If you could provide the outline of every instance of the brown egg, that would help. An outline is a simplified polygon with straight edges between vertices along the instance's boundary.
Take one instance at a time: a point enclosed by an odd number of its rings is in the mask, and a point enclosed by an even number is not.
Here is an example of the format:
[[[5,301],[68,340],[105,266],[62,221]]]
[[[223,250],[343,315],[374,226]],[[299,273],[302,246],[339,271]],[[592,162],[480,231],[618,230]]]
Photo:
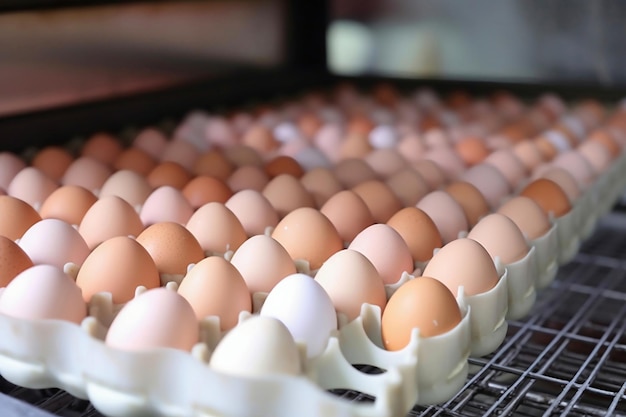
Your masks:
[[[360,196],[368,207],[375,221],[379,223],[384,223],[403,207],[401,202],[388,185],[381,181],[377,180],[371,180],[362,183],[352,188],[353,192]]]
[[[339,155],[340,159],[357,158],[363,158],[373,150],[367,136],[359,133],[348,133],[347,135],[341,143],[339,147]]]
[[[382,316],[381,326],[383,343],[386,350],[393,351],[401,350],[409,344],[412,330],[418,327],[420,336],[426,338],[441,335],[453,329],[460,323],[462,318],[455,297],[446,286],[436,279],[428,277],[418,277],[401,285],[389,299]]]
[[[107,133],[101,132],[93,135],[85,142],[81,150],[81,156],[90,157],[103,163],[108,166],[112,166],[119,155],[122,151],[122,147],[121,142],[111,135]]]
[[[0,236],[4,236],[12,240],[18,239],[34,224],[42,219],[35,209],[27,203],[17,198],[9,196],[0,196],[0,212],[2,215],[0,218]]]
[[[435,278],[447,286],[454,296],[458,295],[459,287],[463,286],[466,297],[484,293],[495,287],[499,280],[499,276],[492,258],[487,251],[480,243],[468,238],[461,238],[448,243],[435,254],[423,271],[423,275]]]
[[[339,181],[335,174],[329,168],[318,167],[310,170],[303,175],[300,179],[300,181],[303,186],[313,197],[317,207],[322,207],[331,197],[344,189],[343,185]]]
[[[513,221],[526,237],[531,240],[536,239],[545,235],[551,227],[550,220],[548,216],[541,207],[535,201],[530,198],[522,196],[518,196],[509,200],[498,209],[498,213],[506,216]]]
[[[409,248],[414,262],[426,262],[432,258],[434,250],[443,246],[442,238],[440,233],[432,219],[423,211],[415,207],[406,207],[394,214],[386,223],[400,234]]]
[[[348,243],[352,241],[356,235],[366,228],[374,223],[374,219],[367,205],[359,195],[350,190],[343,190],[334,195],[321,207],[320,212],[326,216],[336,228],[343,241]]]
[[[305,137],[310,139],[314,137],[319,130],[323,124],[319,117],[312,113],[308,112],[303,114],[298,118],[297,123],[298,127]]]
[[[226,181],[230,175],[234,172],[235,168],[234,164],[226,157],[222,151],[216,149],[212,149],[202,154],[196,161],[193,170],[194,173],[199,176],[207,176],[216,178],[221,180]]]
[[[130,147],[121,152],[116,159],[113,165],[115,170],[129,170],[143,176],[147,176],[157,163],[150,155],[141,149],[134,147]]]
[[[588,140],[595,141],[600,143],[609,151],[613,158],[614,158],[620,155],[622,151],[621,147],[617,141],[611,133],[605,129],[598,129],[589,134]]]
[[[216,202],[225,203],[233,194],[231,190],[224,181],[208,176],[197,176],[186,184],[182,191],[183,194],[194,210],[209,202]]]
[[[62,185],[76,185],[87,189],[95,193],[100,189],[112,173],[111,169],[101,161],[83,155],[82,157],[75,159],[65,172],[61,182]]]
[[[177,275],[186,275],[188,265],[197,263],[204,258],[204,252],[195,237],[183,226],[177,223],[171,222],[160,222],[152,225],[143,230],[137,237],[137,242],[141,244],[147,251],[153,259],[160,274]]]
[[[552,161],[552,165],[558,167],[562,168],[569,172],[576,180],[580,187],[580,188],[584,190],[593,185],[597,174],[594,168],[588,160],[581,154],[575,150],[571,150],[560,154]]]
[[[380,178],[388,178],[392,176],[407,167],[408,163],[397,150],[390,148],[385,148],[381,149],[376,149],[369,153],[365,158],[365,160]]]
[[[13,179],[6,190],[8,195],[18,198],[26,202],[38,210],[45,200],[52,192],[58,188],[58,183],[47,176],[38,169],[33,167],[26,167],[19,172]]]
[[[280,243],[287,251],[293,260],[305,260],[309,263],[311,270],[317,270],[333,254],[343,249],[343,241],[330,220],[314,208],[302,207],[291,212],[280,221],[270,236]]]
[[[553,181],[559,185],[567,195],[571,204],[578,200],[582,192],[578,182],[570,172],[562,168],[549,165],[545,165],[545,167],[541,167],[540,169],[536,170],[536,174],[535,178],[545,178]]]
[[[173,188],[182,189],[191,179],[191,174],[182,166],[175,162],[167,161],[169,162],[162,162],[153,168],[150,172],[147,177],[148,182],[152,187],[154,189],[164,185],[175,187]]]
[[[441,167],[436,163],[430,160],[426,159],[422,159],[417,162],[413,164],[413,168],[421,175],[429,186],[430,190],[435,190],[439,188],[443,185],[448,182],[447,176]]]
[[[50,218],[54,218],[62,220],[72,225],[79,225],[87,211],[98,199],[91,191],[79,186],[68,185],[57,188],[44,202],[39,211],[42,219]]]
[[[248,165],[262,167],[264,163],[264,160],[260,152],[259,152],[252,147],[242,144],[237,144],[223,149],[224,156],[236,167],[240,167]]]
[[[488,203],[482,193],[473,185],[467,182],[459,181],[452,183],[446,187],[445,191],[456,200],[463,209],[467,218],[469,227],[472,228],[480,219],[482,217],[488,214],[490,210]]]
[[[265,154],[277,150],[280,144],[274,137],[271,131],[263,125],[258,124],[249,128],[242,137],[242,143],[254,149],[261,154]]]
[[[53,180],[58,182],[62,178],[64,173],[74,160],[73,156],[66,150],[58,146],[48,146],[37,152],[30,165],[38,169],[43,173]]]
[[[488,156],[490,152],[484,140],[478,137],[466,137],[455,144],[455,150],[464,162],[469,166],[477,164],[483,161]]]
[[[262,193],[268,200],[276,210],[280,218],[281,218],[297,208],[306,207],[315,207],[315,202],[312,196],[304,187],[297,178],[287,174],[281,174],[270,181],[264,188]]]
[[[186,224],[187,229],[191,232],[198,241],[206,254],[223,254],[229,251],[236,251],[239,247],[247,238],[246,233],[241,223],[235,215],[224,204],[216,202],[210,202],[197,209]]]
[[[274,178],[282,174],[287,174],[292,176],[296,178],[301,178],[305,172],[301,165],[293,158],[289,156],[284,155],[280,155],[271,159],[271,160],[266,163],[264,168],[266,173],[268,174],[269,178]]]
[[[218,256],[210,256],[197,263],[182,280],[178,292],[191,304],[198,320],[211,316],[219,317],[220,330],[225,331],[230,330],[237,325],[240,312],[245,311],[250,312],[252,308],[251,297],[243,277],[234,266],[223,258]]]
[[[80,223],[78,230],[91,250],[106,240],[116,236],[138,236],[144,228],[139,215],[129,203],[117,196],[110,196],[101,198],[93,204],[85,214]]]
[[[595,172],[601,173],[607,170],[611,164],[613,158],[609,149],[603,144],[601,142],[588,140],[582,143],[576,150],[579,153],[591,164]]]
[[[549,161],[553,159],[558,155],[559,151],[549,140],[542,136],[538,136],[534,141],[535,145],[540,152],[542,156],[544,161]]]
[[[409,134],[401,139],[397,147],[398,152],[408,161],[411,163],[415,163],[422,158],[426,150],[426,146],[423,142],[421,138],[416,134]]]
[[[4,288],[20,273],[28,268],[32,267],[33,263],[26,253],[12,240],[7,237],[0,235],[0,288]]]
[[[259,191],[262,191],[269,182],[269,178],[262,168],[252,165],[244,165],[235,170],[231,176],[227,179],[227,184],[234,193],[245,189],[251,189]]]
[[[333,172],[341,184],[346,188],[351,188],[361,183],[372,180],[378,179],[378,177],[374,170],[364,161],[361,159],[353,158],[349,158],[341,161],[334,166]]]
[[[389,177],[386,181],[386,183],[400,200],[403,206],[407,207],[416,205],[420,199],[430,191],[429,185],[417,171],[412,168],[406,168]]]
[[[521,231],[513,221],[505,215],[498,213],[493,213],[481,219],[475,227],[471,229],[467,237],[480,243],[487,251],[494,260],[498,257],[503,264],[506,265],[519,261],[527,255],[530,249]]]
[[[134,139],[132,143],[133,148],[136,148],[141,150],[155,160],[157,160],[167,145],[167,139],[163,132],[153,127],[147,127],[142,130]]]
[[[149,253],[135,239],[125,236],[116,236],[103,242],[91,252],[82,265],[75,282],[81,289],[85,302],[89,302],[93,295],[102,292],[109,292],[112,296],[113,303],[118,304],[124,303],[134,298],[137,287],[155,288],[160,286],[160,280],[157,268]]]
[[[559,185],[553,181],[545,178],[541,178],[533,181],[524,188],[520,194],[522,196],[528,197],[532,199],[548,214],[552,213],[556,218],[568,213],[571,209],[571,204],[567,195]]]
[[[363,115],[354,115],[349,119],[347,127],[347,131],[349,135],[354,134],[358,135],[365,138],[375,126],[371,119]]]
[[[518,158],[526,168],[528,170],[533,170],[538,166],[543,163],[544,159],[543,155],[537,146],[533,141],[529,140],[522,140],[513,147],[513,151]]]

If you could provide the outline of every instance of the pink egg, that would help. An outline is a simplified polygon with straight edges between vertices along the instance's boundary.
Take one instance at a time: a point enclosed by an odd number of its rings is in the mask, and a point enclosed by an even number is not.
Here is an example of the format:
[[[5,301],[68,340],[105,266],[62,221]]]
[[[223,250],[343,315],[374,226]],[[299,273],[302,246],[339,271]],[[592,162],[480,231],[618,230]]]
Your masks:
[[[140,218],[145,227],[160,222],[174,222],[185,225],[193,214],[193,208],[180,190],[170,186],[162,186],[157,188],[148,196],[143,205],[140,212]]]
[[[26,167],[16,174],[10,183],[7,189],[8,195],[25,201],[37,210],[39,209],[48,196],[58,188],[58,184],[38,169],[33,167]]]
[[[90,157],[79,157],[67,169],[61,181],[62,185],[74,185],[81,186],[97,194],[112,172],[105,164]]]
[[[133,146],[142,150],[156,160],[160,159],[160,156],[167,144],[167,139],[163,133],[155,128],[150,128],[150,127],[143,130],[137,135],[133,141]]]
[[[12,153],[8,152],[0,152],[0,188],[7,190],[11,181],[12,181],[15,176],[19,172],[26,167],[26,163],[20,158],[16,155]]]

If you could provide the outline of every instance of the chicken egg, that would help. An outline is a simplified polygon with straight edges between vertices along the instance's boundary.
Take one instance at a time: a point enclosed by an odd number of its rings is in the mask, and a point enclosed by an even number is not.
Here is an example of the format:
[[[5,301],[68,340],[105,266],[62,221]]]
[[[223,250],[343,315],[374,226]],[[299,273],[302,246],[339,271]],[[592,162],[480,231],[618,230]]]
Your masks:
[[[296,342],[306,345],[308,358],[312,358],[321,355],[326,347],[332,332],[336,331],[338,326],[336,312],[331,298],[320,284],[311,277],[305,274],[293,273],[283,278],[269,293],[260,311],[260,315],[278,318],[289,330]]]
[[[431,190],[436,190],[449,181],[442,168],[436,163],[430,160],[426,159],[421,159],[413,164],[413,168],[421,175],[429,186]]]
[[[547,214],[551,213],[557,218],[562,216],[570,211],[572,207],[568,197],[560,186],[553,181],[545,178],[541,178],[533,181],[524,188],[520,194],[522,196],[528,197],[535,201]]]
[[[377,175],[373,169],[365,162],[361,159],[353,158],[347,158],[337,163],[332,170],[339,182],[346,188],[352,188],[364,182],[378,179]]]
[[[198,176],[206,176],[215,178],[224,181],[226,181],[230,175],[234,172],[235,168],[233,164],[226,157],[221,150],[211,149],[199,156],[195,163],[193,170],[194,174]]]
[[[85,156],[81,156],[73,161],[71,165],[66,170],[61,181],[61,185],[74,185],[83,187],[97,194],[113,171],[104,163],[97,159]]]
[[[114,319],[106,335],[105,343],[113,348],[130,351],[141,351],[162,348],[169,348],[190,351],[199,340],[199,326],[193,310],[187,300],[173,290],[165,288],[153,288],[140,294],[125,304]]]
[[[91,207],[98,199],[91,191],[79,186],[67,185],[58,188],[50,194],[43,203],[39,211],[42,218],[55,218],[66,222],[72,225],[79,225],[84,216]]]
[[[233,264],[241,274],[251,294],[258,292],[269,292],[284,278],[289,275],[296,273],[296,267],[290,255],[282,245],[272,238],[266,235],[260,234],[251,237],[244,242],[234,253],[231,259],[232,266]]]
[[[414,262],[426,262],[432,258],[434,250],[443,246],[441,235],[432,219],[423,211],[415,207],[406,207],[392,216],[386,224],[393,228],[403,238],[409,249]]]
[[[330,297],[337,312],[343,314],[350,322],[360,315],[362,303],[367,303],[377,306],[383,311],[387,301],[384,283],[374,265],[365,256],[356,250],[344,249],[331,256],[321,267],[315,276],[315,280],[321,285]]]
[[[170,161],[164,161],[155,166],[146,177],[147,181],[153,189],[163,186],[170,186],[180,190],[190,181],[191,175],[183,166],[176,162]]]
[[[55,266],[42,264],[28,268],[19,273],[6,287],[0,294],[0,312],[9,316],[25,319],[36,320],[63,320],[80,324],[87,314],[87,308],[83,300],[80,289],[71,277]]]
[[[245,165],[235,170],[231,176],[227,179],[227,184],[234,193],[242,190],[251,189],[261,192],[269,182],[269,178],[262,168],[252,165]]]
[[[118,157],[113,165],[114,169],[119,171],[126,170],[134,172],[144,177],[148,175],[156,165],[157,163],[151,155],[140,149],[135,147],[131,147],[124,150]]]
[[[252,236],[266,233],[266,228],[274,228],[279,222],[278,214],[266,197],[256,190],[241,190],[229,198],[225,205],[235,215],[242,225],[247,235]]]
[[[300,181],[303,186],[312,196],[315,201],[317,207],[322,207],[330,198],[344,189],[343,185],[339,181],[335,175],[330,169],[319,167],[306,172],[300,179]]]
[[[5,195],[0,197],[0,212],[3,216],[0,216],[0,236],[4,236],[14,241],[20,238],[28,228],[42,219],[34,208],[24,201],[17,198]]]
[[[141,208],[139,215],[144,226],[148,226],[160,222],[175,222],[181,224],[186,224],[189,220],[194,212],[192,206],[179,189],[171,186],[164,185],[153,190],[147,198]]]
[[[8,195],[19,199],[29,204],[37,210],[38,210],[49,195],[56,190],[59,186],[55,181],[51,179],[38,169],[33,167],[26,167],[16,174],[6,190]]]
[[[19,172],[26,167],[26,163],[20,158],[16,155],[12,153],[8,152],[0,152],[0,188],[4,189],[4,190],[8,189],[10,183],[18,172]]]
[[[444,244],[452,241],[458,238],[459,233],[467,231],[469,227],[465,213],[462,207],[451,195],[444,191],[434,191],[428,194],[419,201],[416,207],[426,213],[432,219],[440,233]]]
[[[138,214],[135,210],[129,203],[117,196],[110,196],[101,198],[93,204],[85,214],[79,226],[78,231],[91,249],[108,239],[117,236],[138,236],[144,228],[144,226]]]
[[[273,206],[281,219],[285,216],[296,209],[304,207],[315,207],[315,202],[312,196],[304,187],[297,178],[287,174],[281,174],[271,180],[264,188],[262,193]]]
[[[312,270],[317,270],[333,254],[343,249],[343,242],[338,232],[330,220],[314,208],[302,207],[291,212],[278,223],[271,236],[285,248],[293,260],[306,260]]]
[[[509,200],[498,209],[498,213],[506,216],[514,222],[517,226],[529,240],[534,240],[545,235],[552,227],[549,218],[542,208],[536,202],[530,198],[522,196],[518,196]]]
[[[450,331],[460,323],[462,318],[459,307],[454,296],[446,286],[434,278],[423,276],[408,281],[401,285],[389,299],[382,316],[381,327],[383,344],[386,349],[392,351],[400,350],[409,345],[412,328],[418,328],[422,337],[435,337]]]
[[[106,165],[111,166],[122,151],[122,146],[120,141],[110,134],[103,132],[98,132],[91,136],[83,145],[80,156],[92,158]]]
[[[195,236],[206,254],[223,254],[229,251],[236,251],[247,238],[246,233],[242,225],[232,211],[231,211],[223,204],[216,202],[210,202],[197,209],[189,219],[185,227]]]
[[[236,375],[244,377],[263,377],[276,374],[297,375],[301,374],[302,367],[299,349],[288,328],[278,319],[266,316],[252,316],[241,323],[225,335],[216,347],[210,359],[209,366],[216,371],[226,374]]]
[[[74,159],[72,155],[64,148],[57,146],[47,146],[37,152],[31,162],[31,166],[38,169],[52,180],[56,182],[60,181],[68,167],[70,166]]]
[[[160,286],[159,272],[152,258],[145,248],[134,239],[126,236],[117,236],[108,239],[99,244],[87,257],[79,270],[75,283],[81,288],[83,297],[86,302],[90,301],[93,295],[102,292],[111,293],[113,303],[121,304],[133,299],[137,287],[155,288]]]
[[[119,170],[111,175],[102,186],[98,196],[100,198],[106,197],[112,195],[117,196],[125,200],[133,207],[142,206],[153,190],[145,177],[133,171],[127,170]]]
[[[209,202],[214,202],[225,203],[233,194],[231,190],[224,181],[208,176],[197,176],[187,183],[181,192],[194,210]]]
[[[445,190],[451,197],[457,201],[462,208],[466,216],[468,223],[468,227],[471,228],[484,216],[488,214],[490,210],[488,203],[482,193],[474,186],[468,182],[460,181],[455,181],[447,186]]]
[[[352,241],[357,234],[370,225],[374,224],[374,220],[368,207],[360,196],[351,190],[343,190],[334,195],[321,207],[320,212],[326,216],[334,225],[343,241],[348,243]]]
[[[515,223],[503,214],[493,213],[481,219],[469,233],[467,237],[480,243],[487,251],[494,260],[497,256],[503,264],[506,265],[513,263],[525,257],[530,249],[522,233]]]
[[[220,317],[220,328],[224,331],[229,330],[236,326],[241,311],[251,312],[252,308],[251,296],[244,279],[237,269],[230,262],[219,256],[209,256],[192,266],[182,280],[177,292],[184,297],[190,304],[198,320],[211,316]]]
[[[33,262],[25,252],[12,240],[4,236],[0,236],[0,288],[6,287],[19,273],[33,266]]]
[[[379,180],[372,180],[363,182],[352,188],[352,191],[362,198],[369,209],[375,221],[380,223],[384,223],[395,213],[403,207],[402,203],[387,184]]]

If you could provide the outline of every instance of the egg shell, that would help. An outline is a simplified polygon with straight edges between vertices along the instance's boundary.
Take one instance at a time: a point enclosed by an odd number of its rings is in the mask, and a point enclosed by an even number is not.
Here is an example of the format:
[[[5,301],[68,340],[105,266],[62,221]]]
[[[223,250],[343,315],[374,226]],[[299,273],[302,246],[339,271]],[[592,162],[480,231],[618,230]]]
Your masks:
[[[426,150],[426,146],[421,139],[417,134],[413,133],[402,137],[396,148],[404,158],[412,164],[416,162],[422,158]]]
[[[0,295],[0,313],[19,318],[32,320],[45,319],[64,320],[79,324],[87,316],[87,308],[82,298],[81,291],[72,278],[56,267],[51,265],[35,265],[19,273],[7,286]]]
[[[279,220],[278,214],[267,198],[258,191],[254,190],[241,190],[229,198],[225,205],[237,218],[240,222],[248,236],[264,234],[268,227],[274,228],[278,224]]]
[[[451,195],[444,191],[438,190],[428,194],[419,201],[416,207],[426,213],[432,219],[440,233],[444,244],[452,241],[458,237],[459,233],[467,231],[469,227],[465,213],[462,207]]]
[[[497,256],[503,264],[506,265],[513,263],[525,257],[530,249],[521,231],[513,221],[503,214],[493,213],[481,219],[473,229],[469,233],[467,237],[480,243],[487,251],[494,260]]]
[[[513,221],[527,238],[531,240],[537,239],[543,236],[549,231],[552,226],[548,216],[541,207],[535,201],[530,198],[522,196],[516,196],[508,201],[499,208],[497,212],[506,216]]]
[[[293,211],[286,216],[278,223],[271,236],[285,248],[293,260],[305,260],[309,263],[311,270],[316,270],[333,254],[343,249],[343,241],[331,221],[325,216],[313,208],[303,207]]]
[[[132,143],[133,147],[138,148],[155,159],[157,159],[167,144],[167,138],[161,131],[153,127],[146,127],[137,134]]]
[[[181,224],[186,224],[189,220],[194,212],[193,208],[180,189],[170,186],[165,185],[154,189],[147,198],[142,206],[139,215],[142,222],[146,227],[159,222],[175,222]]]
[[[209,145],[228,146],[236,143],[237,137],[237,133],[235,128],[225,117],[214,116],[209,118],[206,122],[204,130],[204,139]]]
[[[448,179],[456,179],[466,170],[466,166],[464,162],[453,148],[445,146],[447,147],[439,147],[429,150],[424,156],[424,158],[434,161],[444,172]]]
[[[14,241],[20,238],[28,228],[42,219],[34,208],[24,201],[14,197],[4,195],[0,197],[0,212],[3,216],[0,216],[0,236],[4,236]]]
[[[82,157],[89,157],[101,162],[106,165],[111,166],[122,151],[123,148],[121,143],[117,138],[106,132],[99,132],[92,135],[83,145],[80,152]]]
[[[0,152],[0,188],[6,190],[11,182],[15,176],[19,172],[26,167],[26,163],[21,158],[14,154],[10,152]]]
[[[389,299],[382,316],[381,327],[383,344],[386,349],[392,351],[400,350],[409,345],[412,328],[419,328],[420,336],[427,338],[441,335],[453,329],[461,322],[462,316],[454,296],[446,286],[436,279],[428,277],[418,277],[402,284]]]
[[[350,322],[358,317],[363,303],[368,303],[380,307],[383,311],[387,301],[384,283],[375,267],[366,256],[355,250],[344,249],[331,256],[322,266],[315,275],[315,279],[325,290],[330,297],[337,312],[343,314]]]
[[[270,129],[260,124],[258,124],[250,127],[243,135],[241,139],[243,144],[252,148],[261,154],[264,154],[276,150],[280,144],[274,137]]]
[[[374,219],[368,207],[360,196],[351,190],[343,190],[334,195],[321,207],[320,212],[326,216],[333,224],[343,241],[348,243],[352,241],[361,231],[374,223]]]
[[[183,194],[193,209],[196,209],[207,203],[212,202],[226,203],[233,193],[226,183],[219,179],[208,176],[197,176],[186,184],[182,191]]]
[[[581,196],[582,191],[579,184],[569,171],[562,168],[549,165],[544,165],[537,169],[536,172],[535,178],[545,178],[553,181],[558,184],[567,195],[572,204],[578,200]]]
[[[349,129],[339,148],[338,154],[340,159],[359,159],[363,158],[373,150],[373,146],[369,142],[367,134],[356,132],[350,132]]]
[[[395,213],[403,207],[402,203],[387,184],[379,180],[371,180],[362,183],[352,188],[352,191],[362,198],[369,209],[375,221],[380,223],[384,223]]]
[[[98,199],[91,191],[79,186],[68,185],[62,186],[53,191],[43,203],[39,211],[42,218],[55,218],[66,222],[72,225],[79,225],[86,213]]]
[[[34,264],[51,264],[63,270],[65,264],[70,262],[80,267],[89,254],[90,250],[86,242],[77,230],[71,225],[63,220],[53,219],[43,219],[30,227],[21,238],[18,243]]]
[[[252,147],[244,144],[235,144],[237,145],[230,146],[223,149],[224,155],[237,169],[244,166],[253,166],[258,168],[262,168],[264,161],[260,153]]]
[[[409,249],[414,262],[426,262],[432,258],[434,250],[443,246],[441,235],[432,219],[423,211],[415,207],[406,207],[395,214],[388,220],[387,225],[393,228],[403,239]]]
[[[572,150],[561,154],[552,161],[553,166],[560,167],[568,171],[577,181],[581,189],[585,190],[592,185],[597,174],[589,161],[575,150]]]
[[[0,288],[6,287],[19,273],[33,266],[33,262],[23,250],[12,240],[4,236],[0,236]]]
[[[195,145],[184,139],[177,138],[167,143],[167,144],[160,157],[160,162],[165,162],[169,161],[177,163],[190,172],[194,169],[194,165],[199,156],[199,149]]]
[[[490,152],[484,140],[478,137],[466,137],[455,144],[455,149],[460,158],[464,161],[467,166],[472,166],[482,162],[490,153]]]
[[[235,165],[228,160],[221,150],[211,149],[201,154],[195,162],[192,172],[198,176],[206,176],[215,178],[224,181],[228,179],[230,175],[235,171]]]
[[[145,177],[131,170],[119,170],[112,174],[103,185],[97,197],[101,198],[113,195],[121,198],[128,202],[132,207],[142,206],[153,190]]]
[[[181,190],[191,179],[191,174],[179,163],[171,161],[164,161],[155,166],[149,173],[146,178],[151,187],[154,189],[164,186],[169,186]]]
[[[485,162],[493,166],[500,171],[500,172],[506,179],[511,189],[513,190],[517,188],[528,174],[526,167],[519,159],[511,149],[503,149],[492,153],[485,159]]]
[[[82,156],[74,160],[71,165],[67,168],[61,181],[61,185],[74,185],[83,187],[97,194],[97,191],[101,189],[103,185],[112,173],[112,170],[104,163],[99,160],[86,156]]]
[[[482,193],[492,209],[499,207],[503,199],[511,192],[511,188],[508,182],[502,173],[498,169],[491,165],[486,163],[482,163],[471,168],[461,175],[459,180],[470,183]]]
[[[491,211],[488,202],[480,191],[470,183],[462,181],[456,181],[449,184],[445,189],[448,194],[457,201],[462,208],[467,218],[469,228],[473,227],[480,219]]]
[[[525,166],[529,170],[534,170],[538,166],[544,162],[543,157],[541,153],[533,141],[529,140],[524,140],[519,142],[513,147],[513,151],[518,158]]]
[[[258,292],[270,292],[283,278],[296,273],[296,266],[286,249],[275,240],[267,235],[260,234],[251,237],[244,242],[234,253],[230,261],[237,269],[241,274],[251,294]]]
[[[334,162],[338,159],[340,146],[343,138],[343,131],[341,127],[334,123],[327,123],[318,130],[313,140],[314,145],[326,156],[332,161]]]
[[[407,162],[401,154],[397,150],[386,148],[384,149],[376,149],[369,153],[365,158],[365,160],[380,178],[388,178],[400,171],[408,166]]]
[[[102,197],[88,209],[80,223],[78,230],[90,248],[93,249],[102,242],[110,238],[117,236],[138,236],[144,228],[144,226],[138,214],[135,210],[129,203],[117,196]]]
[[[557,218],[569,213],[572,207],[568,197],[560,186],[553,181],[545,178],[541,178],[531,182],[521,191],[520,195],[531,198],[549,215],[552,213]]]
[[[136,241],[145,248],[152,258],[160,274],[184,275],[187,271],[187,267],[198,262],[204,258],[204,252],[196,239],[185,227],[178,223],[172,222],[158,222],[146,228],[137,236]]]
[[[315,201],[316,207],[322,207],[330,198],[344,189],[343,185],[339,181],[333,172],[327,168],[320,167],[309,170],[300,179],[300,181],[303,186],[312,196]]]
[[[236,169],[228,179],[227,184],[231,189],[235,193],[242,190],[249,189],[258,191],[262,191],[269,182],[269,178],[263,169],[257,166],[251,165],[247,165]]]
[[[304,207],[316,207],[315,202],[312,196],[304,187],[297,178],[287,174],[281,174],[270,181],[263,189],[262,193],[272,205],[277,212],[280,218],[285,216],[296,209]]]
[[[111,324],[106,336],[105,343],[113,348],[131,351],[143,351],[161,348],[169,348],[190,351],[199,340],[199,327],[193,310],[187,300],[173,290],[165,288],[156,288],[145,291],[129,301],[119,312]]]
[[[265,316],[254,316],[245,320],[226,335],[217,345],[210,359],[209,366],[217,372],[245,377],[265,377],[276,374],[299,375],[302,371],[302,367],[299,350],[288,328],[278,319]],[[254,345],[254,349],[249,348]]]
[[[301,178],[305,172],[301,165],[296,161],[293,157],[285,155],[280,155],[273,158],[266,163],[264,167],[265,172],[268,174],[269,178],[274,178],[279,175],[286,174],[290,175],[296,178]]]
[[[70,152],[59,146],[47,146],[37,152],[31,162],[31,166],[38,169],[52,180],[57,182],[60,181],[68,167],[70,166],[74,159]]]
[[[6,190],[8,195],[22,200],[29,204],[33,207],[38,210],[49,195],[59,187],[58,183],[51,179],[38,169],[33,167],[26,167],[16,174]]]
[[[386,183],[392,191],[399,199],[404,207],[407,207],[416,205],[422,197],[426,195],[430,190],[429,185],[417,171],[411,168],[405,168],[395,173],[386,180]]]
[[[124,150],[117,158],[113,165],[114,169],[118,171],[126,170],[134,172],[144,177],[148,175],[157,164],[156,160],[154,159],[152,155],[136,147],[131,147]]]
[[[283,278],[271,291],[265,300],[260,312],[260,316],[267,316],[279,319],[288,329],[296,342],[306,345],[308,358],[316,357],[323,353],[327,345],[332,332],[336,331],[338,326],[336,312],[331,299],[322,286],[309,275],[293,273]]]
[[[612,156],[609,150],[602,144],[600,142],[588,140],[582,143],[577,149],[577,150],[592,166],[595,172],[601,173],[607,170],[611,164],[612,160]]]
[[[111,292],[113,304],[121,304],[133,299],[137,287],[155,288],[160,286],[160,280],[158,270],[152,258],[145,248],[134,239],[126,236],[117,236],[106,240],[96,247],[85,260],[77,275],[76,283],[82,290],[83,297],[86,302],[90,301],[93,295],[102,292]]]
[[[222,257],[218,256],[210,256],[202,260],[190,268],[180,284],[178,291],[191,305],[198,320],[211,316],[217,316],[220,320],[220,326],[223,331],[231,329],[236,326],[241,311],[251,312],[252,306],[251,296],[244,279],[236,268]]]
[[[424,179],[429,186],[431,190],[435,190],[439,188],[444,184],[448,182],[448,179],[445,172],[443,170],[438,164],[430,160],[426,159],[421,159],[414,163],[413,167]]]
[[[205,253],[212,253],[223,254],[229,251],[236,251],[247,238],[246,233],[242,225],[234,214],[223,204],[216,202],[212,202],[204,205],[196,210],[187,222],[186,227],[194,236],[199,242]]]
[[[602,128],[594,130],[589,136],[587,140],[597,142],[603,145],[609,152],[613,159],[617,157],[622,153],[622,149],[619,143],[612,133],[607,129]]]
[[[347,158],[337,163],[333,168],[333,173],[340,183],[346,188],[352,188],[364,182],[378,179],[376,172],[365,162],[361,159],[353,158]]]
[[[436,252],[423,271],[421,275],[432,277],[442,282],[456,297],[460,286],[464,287],[464,291],[467,296],[485,293],[495,287],[499,279],[497,271],[493,260],[487,251],[480,243],[468,238],[459,238],[447,244]]]

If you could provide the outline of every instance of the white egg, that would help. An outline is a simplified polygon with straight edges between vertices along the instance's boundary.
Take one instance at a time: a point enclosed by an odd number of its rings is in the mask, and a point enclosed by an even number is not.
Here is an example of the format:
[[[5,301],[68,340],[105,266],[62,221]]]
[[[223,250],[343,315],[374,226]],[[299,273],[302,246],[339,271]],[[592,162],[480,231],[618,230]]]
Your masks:
[[[272,289],[264,303],[260,312],[260,316],[269,316],[278,319],[286,325],[295,340],[307,345],[307,356],[311,358],[320,355],[325,349],[332,332],[337,329],[337,316],[331,299],[322,286],[311,277],[300,273],[296,273],[284,278]]]

